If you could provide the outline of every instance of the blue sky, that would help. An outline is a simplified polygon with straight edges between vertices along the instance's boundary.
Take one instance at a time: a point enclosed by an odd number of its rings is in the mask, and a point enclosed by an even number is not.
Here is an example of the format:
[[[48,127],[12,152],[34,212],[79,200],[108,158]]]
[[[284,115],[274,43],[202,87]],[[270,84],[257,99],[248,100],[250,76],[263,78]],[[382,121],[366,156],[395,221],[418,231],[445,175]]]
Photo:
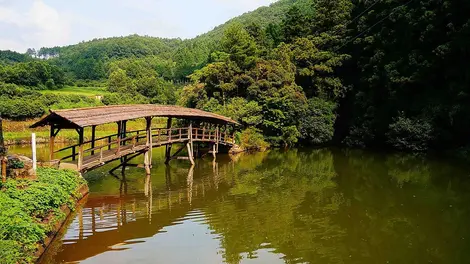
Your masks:
[[[231,18],[265,5],[275,2],[275,0],[0,0],[0,50],[8,49],[23,52],[29,47],[35,48],[66,45],[97,38],[134,34],[147,35],[159,37],[170,37],[191,38],[208,31]]]

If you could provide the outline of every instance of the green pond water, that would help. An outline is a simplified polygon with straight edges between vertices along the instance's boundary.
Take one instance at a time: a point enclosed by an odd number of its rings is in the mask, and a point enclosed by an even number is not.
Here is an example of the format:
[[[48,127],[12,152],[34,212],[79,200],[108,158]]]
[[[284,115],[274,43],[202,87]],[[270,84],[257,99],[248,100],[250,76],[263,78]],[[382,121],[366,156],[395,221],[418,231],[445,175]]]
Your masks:
[[[470,171],[467,165],[403,154],[386,154],[361,151],[330,149],[314,150],[310,149],[273,150],[266,152],[233,156],[219,155],[214,163],[211,156],[198,160],[193,168],[187,161],[173,161],[169,167],[163,164],[163,149],[155,149],[152,173],[147,177],[143,168],[131,167],[113,176],[107,172],[116,164],[110,164],[84,175],[89,183],[91,193],[72,216],[63,231],[44,256],[40,263],[312,263],[470,263]]]

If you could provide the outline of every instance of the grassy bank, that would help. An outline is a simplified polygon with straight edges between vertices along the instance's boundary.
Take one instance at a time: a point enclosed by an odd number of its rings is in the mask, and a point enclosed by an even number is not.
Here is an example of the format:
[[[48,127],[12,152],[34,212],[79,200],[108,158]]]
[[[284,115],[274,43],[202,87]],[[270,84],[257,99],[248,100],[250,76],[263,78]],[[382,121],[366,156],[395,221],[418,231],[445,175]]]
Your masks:
[[[66,216],[62,209],[65,206],[73,211],[76,202],[81,196],[79,188],[86,183],[78,174],[72,171],[51,169],[49,168],[39,168],[37,174],[37,180],[20,180],[8,179],[5,183],[1,183],[0,198],[0,257],[1,263],[29,263],[33,261],[36,252],[43,247],[47,237],[55,231],[54,228],[64,220]]]
[[[96,96],[103,96],[111,94],[109,91],[107,91],[106,87],[84,87],[70,86],[66,86],[64,87],[59,89],[51,90],[41,90],[40,92],[43,94],[47,94],[68,95],[79,95],[91,97]]]

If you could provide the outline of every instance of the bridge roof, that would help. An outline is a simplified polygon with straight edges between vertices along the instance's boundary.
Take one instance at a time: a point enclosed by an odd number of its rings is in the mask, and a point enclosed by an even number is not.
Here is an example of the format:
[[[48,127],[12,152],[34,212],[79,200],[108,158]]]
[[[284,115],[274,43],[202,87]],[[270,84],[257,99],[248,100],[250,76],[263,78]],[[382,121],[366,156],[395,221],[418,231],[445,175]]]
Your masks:
[[[110,123],[147,117],[171,117],[183,119],[196,120],[220,124],[239,124],[232,119],[223,116],[201,110],[170,105],[156,105],[146,104],[144,105],[119,105],[95,107],[75,109],[65,110],[51,110],[49,115],[30,127],[33,128],[43,126],[49,126],[53,125],[58,128],[80,128]]]

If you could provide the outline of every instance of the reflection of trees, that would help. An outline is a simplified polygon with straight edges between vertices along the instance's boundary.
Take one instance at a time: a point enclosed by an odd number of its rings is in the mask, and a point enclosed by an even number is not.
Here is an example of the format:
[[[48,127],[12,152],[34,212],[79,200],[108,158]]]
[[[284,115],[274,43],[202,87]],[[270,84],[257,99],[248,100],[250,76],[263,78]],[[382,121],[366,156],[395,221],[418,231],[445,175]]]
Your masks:
[[[470,197],[454,190],[448,176],[450,169],[415,156],[378,154],[359,151],[337,151],[317,150],[311,151],[291,150],[287,152],[273,150],[260,161],[249,164],[244,168],[243,162],[237,162],[233,180],[234,184],[225,200],[208,204],[205,210],[210,217],[207,222],[215,232],[221,235],[221,244],[226,262],[239,263],[244,256],[255,257],[259,249],[264,247],[273,248],[276,252],[284,254],[286,263],[304,262],[317,263],[418,263],[430,261],[436,263],[463,263],[466,256],[464,239],[454,237],[460,233],[468,239],[470,231],[464,221],[470,219],[470,213],[466,204]],[[447,177],[448,181],[441,184],[442,177]]]
[[[292,262],[297,259],[305,261],[324,260],[334,263],[340,263],[340,251],[345,250],[335,244],[344,236],[345,231],[331,220],[345,200],[341,194],[335,192],[333,157],[329,151],[321,150],[306,153],[293,150],[288,152],[271,151],[255,169],[244,171],[237,175],[235,180],[237,184],[231,190],[230,198],[235,200],[230,203],[213,203],[209,205],[206,212],[217,216],[209,219],[209,226],[222,235],[221,242],[225,250],[224,257],[228,263],[238,263],[241,259],[241,253],[247,252],[252,258],[261,245],[267,243],[277,251],[286,255],[286,262]]]
[[[454,253],[465,248],[463,240],[454,238],[456,234],[470,234],[469,228],[460,222],[470,219],[470,212],[464,201],[470,202],[468,194],[464,197],[446,189],[448,185],[433,184],[434,179],[443,177],[450,181],[449,168],[442,170],[443,167],[421,157],[402,155],[383,155],[361,151],[345,151],[335,153],[335,166],[338,173],[338,186],[351,203],[348,207],[342,208],[338,222],[348,230],[345,242],[349,243],[353,255],[359,263],[369,262],[378,263],[388,262],[393,263],[421,263],[425,262],[440,263],[463,263]]]

